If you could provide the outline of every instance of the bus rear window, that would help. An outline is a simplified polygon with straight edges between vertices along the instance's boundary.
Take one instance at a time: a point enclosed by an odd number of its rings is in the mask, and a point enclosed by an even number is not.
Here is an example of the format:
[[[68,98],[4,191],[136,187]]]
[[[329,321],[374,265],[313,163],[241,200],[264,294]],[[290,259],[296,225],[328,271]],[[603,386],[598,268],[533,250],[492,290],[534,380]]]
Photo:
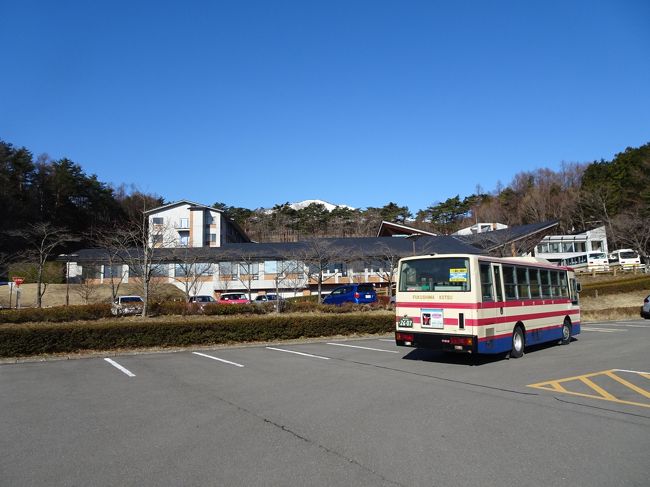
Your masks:
[[[469,262],[467,258],[453,258],[435,258],[410,260],[402,262],[400,270],[399,292],[419,291],[464,292],[470,290],[470,274]]]

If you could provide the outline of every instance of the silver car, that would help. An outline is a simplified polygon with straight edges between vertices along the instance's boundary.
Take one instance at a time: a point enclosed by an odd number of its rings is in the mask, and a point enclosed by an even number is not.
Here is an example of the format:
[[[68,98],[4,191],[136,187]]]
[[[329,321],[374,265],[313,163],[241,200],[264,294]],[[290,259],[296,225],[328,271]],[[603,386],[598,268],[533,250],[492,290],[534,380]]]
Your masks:
[[[137,314],[141,313],[144,305],[143,299],[139,296],[118,296],[116,300],[113,302],[111,311],[113,315],[117,316],[120,315],[126,315]]]

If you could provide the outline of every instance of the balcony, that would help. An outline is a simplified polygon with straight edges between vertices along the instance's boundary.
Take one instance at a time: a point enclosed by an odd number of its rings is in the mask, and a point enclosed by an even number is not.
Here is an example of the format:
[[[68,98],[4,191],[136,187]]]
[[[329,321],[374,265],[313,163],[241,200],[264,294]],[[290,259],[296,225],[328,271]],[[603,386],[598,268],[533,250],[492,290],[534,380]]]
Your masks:
[[[174,228],[178,231],[189,231],[190,229],[189,219],[187,219],[181,218],[180,221],[174,223]]]

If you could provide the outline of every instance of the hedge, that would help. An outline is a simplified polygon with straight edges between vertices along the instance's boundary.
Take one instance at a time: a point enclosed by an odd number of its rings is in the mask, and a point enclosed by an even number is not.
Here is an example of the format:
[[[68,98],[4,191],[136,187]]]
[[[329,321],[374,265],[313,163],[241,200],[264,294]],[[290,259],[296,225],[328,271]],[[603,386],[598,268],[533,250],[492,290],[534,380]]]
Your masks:
[[[9,325],[0,325],[0,357],[13,357],[97,350],[130,349],[154,347],[171,347],[283,340],[338,335],[388,333],[394,329],[394,315],[390,313],[351,313],[347,314],[290,314],[259,316],[208,318],[186,322],[178,322],[170,319],[162,321],[132,321],[113,319],[100,322],[55,324],[50,323]]]
[[[96,320],[109,317],[111,316],[111,304],[92,304],[88,305],[61,306],[45,308],[29,308],[5,310],[0,311],[0,323],[16,323],[39,322],[65,322],[77,320]]]
[[[0,323],[55,322],[99,320],[103,318],[111,317],[111,304],[90,304],[88,305],[60,306],[45,308],[25,308],[0,311]],[[213,303],[202,306],[196,303],[188,303],[183,301],[152,302],[149,306],[149,316],[168,316],[175,315],[179,316],[196,315],[219,316],[242,315],[260,315],[275,312],[275,304],[271,302],[260,304],[225,304]],[[311,301],[283,301],[283,311],[296,313],[307,312],[334,313],[346,313],[376,310],[386,308],[378,303],[360,305],[349,303],[340,306],[324,305]]]

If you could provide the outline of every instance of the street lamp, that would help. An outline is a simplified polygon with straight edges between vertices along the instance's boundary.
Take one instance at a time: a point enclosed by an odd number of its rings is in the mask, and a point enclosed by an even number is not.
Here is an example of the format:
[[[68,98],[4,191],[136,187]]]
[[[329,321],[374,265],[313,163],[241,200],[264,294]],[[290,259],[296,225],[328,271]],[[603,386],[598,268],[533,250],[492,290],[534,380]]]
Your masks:
[[[406,239],[408,239],[412,241],[412,249],[413,255],[416,255],[416,240],[422,236],[424,235],[420,233],[414,233],[407,236],[406,235]]]

